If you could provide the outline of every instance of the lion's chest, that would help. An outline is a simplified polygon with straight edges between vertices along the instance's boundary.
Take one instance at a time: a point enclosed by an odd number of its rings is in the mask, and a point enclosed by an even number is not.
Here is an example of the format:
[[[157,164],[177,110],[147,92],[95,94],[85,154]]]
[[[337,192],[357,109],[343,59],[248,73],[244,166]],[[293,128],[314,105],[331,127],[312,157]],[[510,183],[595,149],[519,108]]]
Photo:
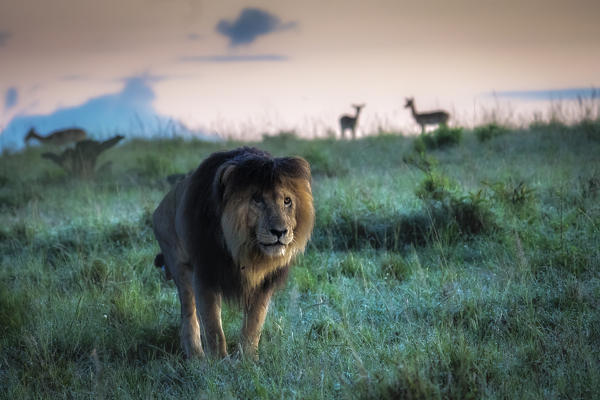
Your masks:
[[[285,264],[281,262],[283,260],[278,260],[278,262],[274,262],[258,263],[241,265],[239,272],[240,272],[241,284],[245,291],[250,291],[262,285],[268,277],[276,272],[285,266]]]

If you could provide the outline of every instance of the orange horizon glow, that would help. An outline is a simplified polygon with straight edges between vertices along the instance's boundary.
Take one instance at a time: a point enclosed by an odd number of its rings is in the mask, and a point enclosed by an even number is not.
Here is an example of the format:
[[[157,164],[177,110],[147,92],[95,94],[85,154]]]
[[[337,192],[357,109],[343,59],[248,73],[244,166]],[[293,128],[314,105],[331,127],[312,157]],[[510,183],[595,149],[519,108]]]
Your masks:
[[[344,1],[291,3],[270,1],[257,1],[251,5],[275,18],[273,29],[237,44],[216,28],[220,20],[232,24],[250,4],[240,1],[222,3],[197,1],[151,2],[139,0],[123,3],[112,0],[96,4],[66,0],[49,3],[26,0],[0,4],[0,56],[2,60],[0,95],[12,88],[18,92],[18,102],[0,113],[0,127],[6,127],[16,115],[42,115],[78,105],[97,97],[121,91],[127,77],[146,77],[155,97],[152,104],[157,113],[179,121],[192,129],[220,131],[229,136],[252,135],[280,130],[296,130],[309,136],[326,135],[328,130],[338,130],[338,116],[352,112],[351,103],[367,103],[360,120],[363,133],[379,129],[418,131],[404,106],[404,97],[415,96],[418,110],[447,109],[461,125],[474,125],[496,106],[498,113],[512,114],[516,121],[548,109],[549,102],[527,102],[516,99],[493,99],[492,92],[573,88],[591,88],[599,85],[597,67],[600,63],[600,27],[597,21],[600,3],[584,0],[570,2],[533,0],[526,2],[425,1],[411,4],[395,1]]]

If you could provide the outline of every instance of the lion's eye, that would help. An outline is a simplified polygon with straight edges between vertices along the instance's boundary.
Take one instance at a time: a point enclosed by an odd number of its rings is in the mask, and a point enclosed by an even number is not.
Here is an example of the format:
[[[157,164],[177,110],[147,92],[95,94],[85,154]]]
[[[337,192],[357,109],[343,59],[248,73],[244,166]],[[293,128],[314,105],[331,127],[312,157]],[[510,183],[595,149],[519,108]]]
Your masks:
[[[289,207],[290,205],[291,207],[292,201],[290,197],[289,197],[285,197],[284,200],[284,205]]]

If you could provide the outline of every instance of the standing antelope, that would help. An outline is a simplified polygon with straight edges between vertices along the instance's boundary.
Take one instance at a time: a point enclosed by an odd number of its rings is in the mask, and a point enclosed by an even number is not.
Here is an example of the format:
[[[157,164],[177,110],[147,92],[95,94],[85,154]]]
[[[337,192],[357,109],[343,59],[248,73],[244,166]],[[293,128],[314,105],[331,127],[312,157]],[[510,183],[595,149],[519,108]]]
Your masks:
[[[57,130],[45,136],[42,136],[36,132],[34,128],[31,128],[27,134],[25,138],[25,142],[27,142],[31,139],[34,138],[42,143],[60,146],[72,142],[78,142],[82,140],[86,139],[86,133],[83,129],[77,128],[72,128]]]
[[[358,118],[361,110],[366,104],[362,104],[360,105],[351,105],[356,111],[355,116],[345,115],[341,116],[339,121],[340,121],[341,132],[342,138],[345,138],[345,131],[349,128],[352,132],[352,139],[356,139],[356,127]]]
[[[423,113],[417,113],[415,107],[413,98],[407,98],[406,101],[405,108],[410,108],[413,116],[416,122],[420,125],[422,130],[421,133],[425,133],[425,125],[446,125],[450,115],[447,111],[439,110]]]

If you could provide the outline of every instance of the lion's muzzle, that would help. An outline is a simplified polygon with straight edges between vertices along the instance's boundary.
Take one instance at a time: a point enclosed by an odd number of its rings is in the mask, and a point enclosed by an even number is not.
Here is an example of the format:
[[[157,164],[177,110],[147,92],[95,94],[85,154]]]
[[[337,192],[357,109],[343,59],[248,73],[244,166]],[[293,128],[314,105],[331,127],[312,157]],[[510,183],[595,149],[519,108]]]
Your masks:
[[[292,242],[293,238],[293,233],[286,229],[270,229],[269,231],[270,235],[263,233],[262,235],[258,235],[259,246],[263,253],[269,256],[281,256],[285,255],[288,245]]]

